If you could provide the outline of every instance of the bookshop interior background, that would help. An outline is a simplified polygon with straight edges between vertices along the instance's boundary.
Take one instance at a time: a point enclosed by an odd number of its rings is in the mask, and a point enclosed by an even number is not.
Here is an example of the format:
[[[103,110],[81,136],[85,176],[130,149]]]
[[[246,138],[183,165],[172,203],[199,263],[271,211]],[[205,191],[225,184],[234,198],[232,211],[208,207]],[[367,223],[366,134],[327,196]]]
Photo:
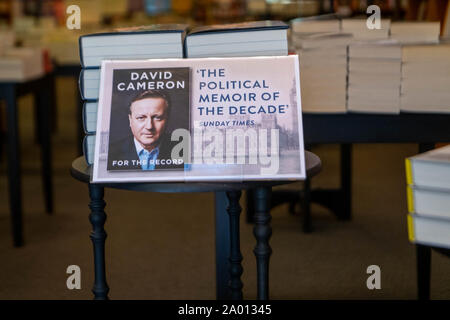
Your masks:
[[[417,144],[389,144],[354,144],[352,158],[352,221],[339,221],[327,208],[312,204],[313,232],[307,235],[301,231],[301,213],[290,214],[287,206],[279,206],[272,213],[273,236],[270,241],[273,251],[270,273],[271,299],[415,299],[417,295],[415,248],[408,240],[406,221],[407,212],[404,159],[418,153]],[[41,180],[40,149],[36,135],[36,118],[33,98],[29,95],[19,98],[18,106],[25,246],[19,249],[12,247],[6,159],[8,126],[4,101],[0,101],[0,129],[2,142],[0,162],[0,299],[90,299],[93,274],[87,187],[69,176],[70,163],[78,156],[80,142],[77,133],[80,122],[76,98],[79,93],[77,77],[57,76],[56,81],[54,120],[52,131],[52,150],[55,209],[53,215],[46,215]],[[48,55],[50,64],[41,69],[48,71],[64,65],[79,65],[78,39],[81,35],[112,28],[168,23],[185,23],[192,27],[206,25],[261,20],[281,20],[289,23],[292,19],[334,13],[344,18],[367,19],[366,8],[373,3],[381,8],[381,18],[393,21],[436,22],[443,33],[448,9],[446,0],[427,1],[411,0],[362,1],[346,0],[160,0],[72,0],[0,0],[0,35],[14,32],[14,46],[33,48],[35,54]],[[215,299],[215,287],[213,194],[148,194],[112,190],[106,190],[108,220],[105,227],[109,235],[106,248],[108,282],[112,290],[109,297],[116,299]],[[339,145],[316,145],[311,148],[322,160],[323,170],[312,182],[312,187],[333,188],[340,184],[340,162]],[[244,298],[256,298],[256,268],[252,251],[254,246],[251,224],[245,223],[243,211],[241,223],[241,250],[244,256]],[[450,299],[450,260],[433,252],[431,295],[433,299]],[[83,273],[81,290],[68,290],[66,286],[66,267],[74,264],[80,266]],[[380,290],[368,290],[366,269],[371,265],[380,265],[382,281]],[[81,29],[67,29],[67,21],[70,16],[65,9],[76,3],[81,9]],[[450,109],[450,99],[445,88],[418,98],[435,99],[437,107]],[[431,68],[426,75],[433,85],[439,82],[450,84],[450,73],[435,72],[436,68]],[[332,83],[326,89],[344,99],[349,96],[333,87],[347,84],[325,78],[323,82]],[[10,64],[3,63],[5,38],[0,40],[0,73],[11,72]],[[320,100],[320,106],[325,106],[322,94],[305,98]],[[392,113],[401,109],[400,97],[390,97],[398,103]],[[286,187],[301,190],[301,182]],[[381,86],[376,89],[387,96],[386,89]],[[439,36],[433,30],[424,37]],[[344,101],[344,112],[350,108]],[[152,211],[165,213],[156,216]]]

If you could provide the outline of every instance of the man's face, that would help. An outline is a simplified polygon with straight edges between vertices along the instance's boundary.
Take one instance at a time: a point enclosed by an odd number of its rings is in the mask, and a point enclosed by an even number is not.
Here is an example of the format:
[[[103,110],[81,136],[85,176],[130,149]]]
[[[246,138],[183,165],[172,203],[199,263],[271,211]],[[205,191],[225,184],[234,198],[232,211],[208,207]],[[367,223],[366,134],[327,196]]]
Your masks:
[[[136,101],[131,104],[129,117],[130,127],[135,138],[145,149],[149,151],[158,145],[160,138],[164,132],[167,121],[167,108],[165,100],[161,98],[148,98]]]

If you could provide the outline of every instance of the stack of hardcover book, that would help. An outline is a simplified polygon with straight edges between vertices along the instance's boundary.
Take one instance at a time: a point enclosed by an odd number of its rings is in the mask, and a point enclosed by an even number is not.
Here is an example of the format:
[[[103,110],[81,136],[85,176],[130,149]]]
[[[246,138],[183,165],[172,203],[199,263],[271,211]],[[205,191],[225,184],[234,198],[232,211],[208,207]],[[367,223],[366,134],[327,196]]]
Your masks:
[[[8,48],[4,50],[3,55],[0,55],[0,81],[5,82],[21,82],[38,78],[45,74],[45,66],[44,53],[41,48]]]
[[[323,19],[319,16],[312,18],[300,18],[294,19],[290,22],[291,26],[291,32],[295,34],[304,34],[304,35],[313,33],[322,32],[328,33],[331,32],[338,32],[341,28],[341,20],[335,18],[327,19]]]
[[[391,33],[391,38],[398,40],[401,44],[424,43],[439,43],[440,27],[440,22],[392,22],[390,31]]]
[[[446,146],[406,159],[408,215],[407,218],[409,238],[411,242],[436,247],[450,248],[450,146]]]
[[[348,69],[347,110],[353,112],[382,113],[400,113],[400,89],[401,67],[401,48],[398,43],[391,41],[380,41],[378,42],[358,42],[350,45],[348,53]]]
[[[402,52],[401,108],[401,111],[410,112],[423,112],[446,113],[450,112],[450,44],[425,45],[408,45],[403,47]]]
[[[298,54],[300,62],[301,78],[302,108],[304,112],[317,113],[315,112],[336,113],[346,113],[346,107],[347,55],[347,46],[353,39],[351,34],[341,32],[341,21],[335,15],[325,15],[313,17],[295,19],[291,21],[291,34],[290,38],[292,50]]]
[[[304,112],[332,113],[355,112],[382,113],[417,112],[450,112],[450,94],[448,89],[450,85],[450,44],[439,44],[440,22],[409,22],[391,23],[389,19],[381,19],[380,28],[369,28],[374,21],[363,19],[346,19],[340,20],[333,16],[318,16],[291,20],[290,50],[299,53],[302,89],[302,104]]]
[[[292,34],[295,40],[296,50],[299,55],[301,75],[302,108],[304,112],[346,113],[346,107],[347,62],[347,46],[353,40],[352,35],[343,33],[324,33],[321,32],[307,35]]]
[[[5,81],[21,82],[41,76],[45,70],[44,66],[43,53],[42,49],[38,48],[31,48],[15,47],[16,39],[16,35],[13,30],[3,29],[0,32],[0,81],[7,82]]]
[[[95,127],[96,121],[98,100],[100,87],[100,68],[102,60],[115,60],[165,58],[183,58],[183,43],[187,28],[187,25],[150,25],[152,26],[126,28],[114,30],[113,32],[107,32],[83,35],[79,39],[80,58],[82,69],[79,80],[80,93],[82,98],[85,102],[83,109],[83,123],[86,135],[83,144],[83,149],[87,161],[90,165],[93,160]]]
[[[190,31],[186,38],[185,44],[186,50],[186,57],[191,58],[214,57],[235,57],[258,56],[271,56],[288,55],[288,50],[287,31],[288,25],[280,21],[258,21],[254,22],[207,26],[195,28]]]

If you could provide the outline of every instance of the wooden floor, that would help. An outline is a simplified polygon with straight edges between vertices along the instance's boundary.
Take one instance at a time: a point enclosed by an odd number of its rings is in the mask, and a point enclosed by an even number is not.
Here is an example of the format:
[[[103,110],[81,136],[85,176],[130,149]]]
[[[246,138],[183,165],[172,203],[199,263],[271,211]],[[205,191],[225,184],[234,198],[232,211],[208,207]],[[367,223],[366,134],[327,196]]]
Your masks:
[[[273,253],[270,264],[270,298],[275,299],[416,299],[415,249],[407,240],[404,158],[417,152],[417,145],[355,145],[353,163],[353,205],[354,217],[351,222],[340,222],[324,208],[314,205],[312,214],[315,231],[309,235],[301,232],[300,216],[290,215],[285,205],[273,211],[271,244]],[[32,99],[27,96],[20,101],[20,112],[23,182],[24,230],[26,246],[18,249],[12,247],[6,178],[5,158],[0,162],[0,299],[90,299],[93,280],[92,249],[89,237],[90,232],[87,187],[69,176],[70,163],[76,155],[76,124],[75,105],[72,98],[75,93],[75,83],[66,79],[58,81],[58,130],[53,137],[54,159],[55,213],[51,217],[44,212],[40,174],[40,154],[33,135],[34,131]],[[111,190],[106,191],[108,221],[105,226],[108,233],[106,252],[108,281],[111,299],[215,299],[214,231],[213,194],[152,194]],[[251,225],[244,223],[244,213],[241,222],[241,248],[244,258],[244,299],[256,299],[256,267],[252,250],[255,244]],[[324,168],[321,174],[313,180],[313,186],[332,187],[338,184],[339,155],[337,145],[317,146],[314,150],[322,159]],[[432,299],[450,299],[450,259],[433,252],[431,294]],[[81,290],[68,290],[66,286],[66,268],[70,265],[79,265],[82,271]],[[381,269],[381,290],[368,290],[366,284],[368,276],[366,270],[369,265],[378,265]],[[289,186],[301,188],[300,184]]]

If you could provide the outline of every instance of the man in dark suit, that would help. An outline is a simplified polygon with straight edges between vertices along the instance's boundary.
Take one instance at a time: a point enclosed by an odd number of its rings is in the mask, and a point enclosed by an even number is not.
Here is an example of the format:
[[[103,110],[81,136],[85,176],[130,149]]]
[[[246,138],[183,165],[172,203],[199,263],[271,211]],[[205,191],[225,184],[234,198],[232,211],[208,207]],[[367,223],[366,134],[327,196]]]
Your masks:
[[[171,154],[173,145],[166,131],[171,108],[169,99],[163,93],[153,90],[148,90],[137,96],[130,104],[128,117],[132,135],[131,135],[112,145],[108,158],[108,170],[128,170],[132,169],[137,170],[174,169],[185,167],[182,160],[177,158],[172,159]]]

